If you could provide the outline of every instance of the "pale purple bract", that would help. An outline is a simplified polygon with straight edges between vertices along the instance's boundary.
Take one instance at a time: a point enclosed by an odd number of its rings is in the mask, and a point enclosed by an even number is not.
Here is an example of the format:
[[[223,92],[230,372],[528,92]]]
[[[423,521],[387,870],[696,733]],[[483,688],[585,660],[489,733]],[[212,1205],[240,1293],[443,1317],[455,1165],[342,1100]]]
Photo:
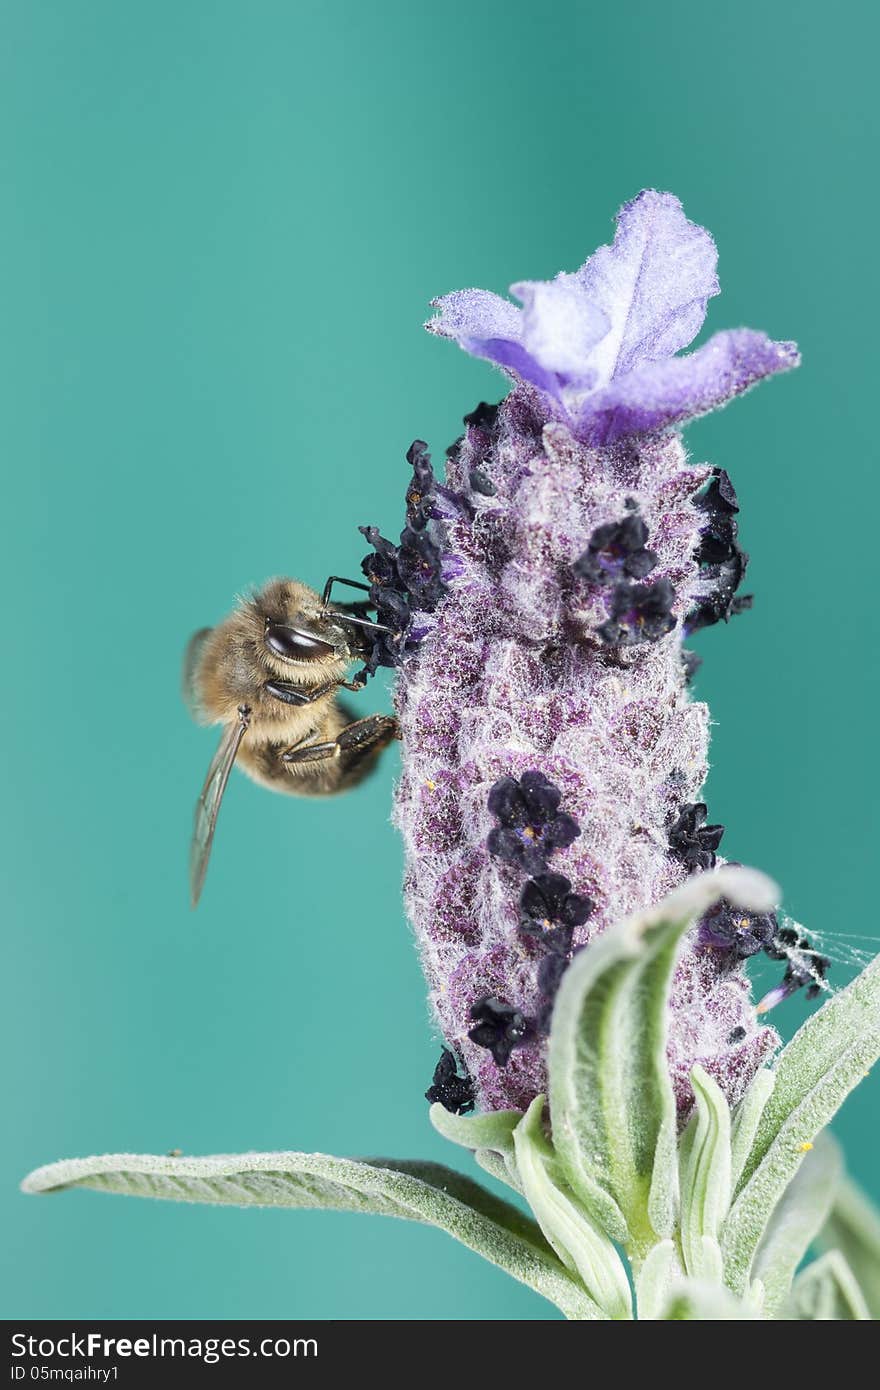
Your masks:
[[[493,361],[513,376],[540,389],[550,415],[567,422],[578,439],[594,445],[608,444],[625,436],[675,425],[721,406],[763,378],[798,365],[797,348],[790,342],[774,342],[762,333],[744,329],[721,332],[687,358],[673,355],[691,343],[703,324],[708,299],[718,292],[715,243],[706,231],[687,220],[676,197],[648,189],[621,209],[614,244],[599,249],[578,271],[547,282],[524,281],[510,288],[523,307],[483,290],[460,290],[433,301],[440,313],[426,325],[432,333],[455,339],[468,353]]]

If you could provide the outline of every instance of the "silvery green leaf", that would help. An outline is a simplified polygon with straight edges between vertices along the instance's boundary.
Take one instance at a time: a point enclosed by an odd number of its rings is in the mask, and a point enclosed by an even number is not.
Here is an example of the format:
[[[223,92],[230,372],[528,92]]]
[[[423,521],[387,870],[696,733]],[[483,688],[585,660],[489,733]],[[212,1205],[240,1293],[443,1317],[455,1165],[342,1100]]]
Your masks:
[[[828,998],[821,1008],[811,1015],[778,1057],[774,1067],[776,1085],[764,1108],[754,1143],[743,1174],[744,1183],[753,1175],[792,1114],[806,1103],[813,1103],[826,1084],[828,1075],[849,1057],[854,1049],[862,1049],[867,1057],[877,1059],[872,1047],[880,1048],[880,960],[879,956],[842,991]],[[871,1063],[866,1063],[861,1072],[851,1078],[850,1090],[867,1072]],[[849,1075],[849,1068],[844,1065],[844,1073]]]
[[[777,1315],[789,1293],[795,1272],[828,1216],[842,1169],[842,1158],[837,1144],[827,1132],[818,1136],[814,1148],[809,1152],[775,1208],[754,1259],[752,1274],[764,1283],[766,1313],[772,1317]]]
[[[759,1320],[760,1316],[752,1306],[735,1297],[722,1286],[715,1283],[692,1279],[687,1279],[674,1286],[661,1316],[661,1320],[701,1320],[708,1321],[731,1320]]]
[[[545,1236],[565,1266],[579,1277],[604,1317],[619,1320],[632,1319],[632,1304],[629,1283],[624,1265],[614,1245],[580,1205],[563,1178],[560,1164],[544,1134],[542,1123],[545,1097],[537,1096],[514,1132],[518,1172],[529,1204]]]
[[[598,1311],[550,1248],[537,1225],[516,1208],[460,1174],[439,1164],[378,1159],[350,1160],[319,1154],[281,1152],[194,1158],[179,1158],[121,1154],[65,1161],[35,1170],[23,1182],[25,1192],[44,1193],[79,1187],[139,1196],[242,1206],[317,1208],[385,1214],[436,1226],[556,1304],[570,1319],[595,1319]]]
[[[676,1110],[666,1059],[668,989],[680,938],[713,902],[722,896],[757,911],[767,911],[778,899],[777,889],[767,878],[750,870],[728,866],[691,879],[656,906],[617,924],[576,957],[564,976],[556,999],[549,1048],[550,1099],[554,1142],[570,1184],[613,1240],[628,1244],[637,1261],[660,1238],[673,1234],[677,1212]]]
[[[518,1190],[521,1186],[517,1173],[514,1149],[513,1132],[522,1117],[519,1111],[502,1111],[471,1115],[458,1115],[450,1113],[438,1102],[431,1106],[429,1113],[432,1124],[442,1136],[457,1144],[474,1151],[478,1163],[493,1176]]]
[[[516,1168],[515,1158],[508,1159],[492,1149],[479,1149],[474,1151],[474,1158],[478,1165],[492,1177],[510,1187],[521,1194],[522,1188]]]
[[[758,1071],[744,1095],[733,1111],[731,1123],[731,1182],[733,1193],[737,1191],[741,1175],[753,1145],[759,1122],[767,1101],[775,1086],[775,1074],[771,1069],[763,1068]]]
[[[726,1099],[715,1081],[698,1065],[690,1073],[696,1101],[694,1112],[682,1138],[680,1158],[681,1212],[681,1245],[687,1274],[699,1279],[721,1281],[721,1255],[717,1240],[721,1224],[729,1208],[731,1185],[730,1114]]]
[[[816,1242],[824,1250],[836,1249],[842,1255],[859,1286],[872,1319],[880,1320],[880,1213],[864,1192],[850,1179],[845,1177],[839,1182],[830,1215]]]
[[[733,1206],[721,1236],[729,1287],[740,1293],[746,1287],[751,1264],[775,1207],[815,1139],[880,1054],[880,961],[874,961],[858,978],[811,1016],[780,1055],[775,1066],[776,1085],[764,1108]]]
[[[835,1249],[826,1253],[810,1264],[795,1280],[789,1300],[785,1307],[783,1315],[786,1320],[871,1320],[871,1315],[857,1282],[843,1255]]]
[[[681,1282],[684,1276],[676,1245],[672,1239],[665,1239],[652,1248],[643,1263],[636,1282],[636,1301],[639,1320],[658,1320],[666,1307],[673,1285]]]

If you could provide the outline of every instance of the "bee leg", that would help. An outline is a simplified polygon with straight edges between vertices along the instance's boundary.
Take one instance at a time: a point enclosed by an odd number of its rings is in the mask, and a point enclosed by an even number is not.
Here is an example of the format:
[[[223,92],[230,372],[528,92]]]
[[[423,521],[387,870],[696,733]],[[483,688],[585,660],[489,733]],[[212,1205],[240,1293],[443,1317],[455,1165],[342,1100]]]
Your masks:
[[[338,754],[337,743],[333,741],[291,747],[280,754],[282,762],[288,765],[301,765],[314,762],[321,762],[334,757]]]
[[[370,715],[351,723],[344,727],[333,741],[294,746],[281,753],[281,760],[288,765],[299,765],[333,759],[349,765],[359,762],[363,755],[373,752],[377,753],[388,744],[400,736],[397,719],[387,715]]]
[[[369,593],[370,586],[360,581],[352,581],[346,578],[339,576],[330,576],[327,580],[322,593],[322,607],[326,609],[328,606],[333,586],[336,583],[340,583],[352,588],[358,589]]]
[[[265,683],[264,690],[275,698],[286,704],[297,706],[304,706],[315,702],[340,687],[348,689],[359,689],[363,686],[357,686],[343,680],[332,680],[310,690],[305,690],[291,682],[279,681],[272,680]]]

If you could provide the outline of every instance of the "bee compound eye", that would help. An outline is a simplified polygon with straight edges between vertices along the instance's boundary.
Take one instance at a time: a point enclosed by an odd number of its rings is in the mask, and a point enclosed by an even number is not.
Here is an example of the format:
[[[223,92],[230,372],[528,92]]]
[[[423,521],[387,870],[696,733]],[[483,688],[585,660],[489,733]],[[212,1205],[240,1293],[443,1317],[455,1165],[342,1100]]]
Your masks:
[[[313,661],[335,656],[335,650],[332,645],[306,632],[280,624],[268,623],[265,630],[264,641],[269,650],[283,659],[297,661]]]

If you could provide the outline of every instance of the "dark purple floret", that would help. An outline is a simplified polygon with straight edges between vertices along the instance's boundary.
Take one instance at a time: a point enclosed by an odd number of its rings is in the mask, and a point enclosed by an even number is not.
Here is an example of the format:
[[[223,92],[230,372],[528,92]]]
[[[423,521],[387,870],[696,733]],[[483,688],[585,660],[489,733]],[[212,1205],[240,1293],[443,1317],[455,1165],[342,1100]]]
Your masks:
[[[361,567],[364,574],[371,584],[380,585],[396,585],[400,582],[397,567],[398,547],[382,536],[378,528],[373,526],[362,526],[358,528],[375,551],[363,558]]]
[[[406,492],[406,529],[401,539],[402,545],[408,532],[424,532],[432,519],[444,519],[469,518],[474,515],[473,504],[459,492],[436,480],[425,441],[415,440],[407,452],[407,460],[413,468],[413,478]],[[451,448],[455,449],[461,441],[457,441]]]
[[[551,933],[545,933],[540,940],[546,952],[539,964],[536,981],[542,1000],[535,1019],[535,1029],[540,1035],[549,1033],[555,998],[565,972],[573,957],[573,926],[559,926]]]
[[[405,632],[411,619],[410,607],[405,597],[395,588],[390,586],[377,585],[371,587],[371,595],[375,601],[379,616],[379,620],[386,624],[398,638]]]
[[[487,842],[490,854],[524,869],[527,874],[538,875],[544,872],[550,854],[571,844],[582,832],[572,816],[558,810],[562,792],[539,771],[526,771],[518,781],[510,776],[499,779],[493,786],[488,796],[488,808],[501,824],[490,832]]]
[[[657,554],[645,547],[649,533],[644,520],[633,512],[620,521],[600,525],[592,533],[587,550],[574,562],[573,570],[578,577],[592,583],[603,584],[611,583],[622,577],[641,580],[657,565]]]
[[[710,566],[721,565],[742,554],[736,542],[738,530],[735,518],[719,513],[706,528],[701,531],[700,543],[696,551],[695,558],[701,566]],[[742,563],[742,575],[745,571],[745,563]]]
[[[376,551],[363,559],[361,569],[370,584],[369,595],[370,601],[376,612],[376,621],[389,631],[374,631],[364,669],[367,675],[374,675],[379,666],[392,667],[397,665],[405,647],[411,624],[411,609],[406,591],[401,579],[398,566],[399,550],[374,527],[359,527],[362,533]]]
[[[523,773],[519,780],[509,776],[499,779],[490,790],[488,798],[488,809],[506,825],[526,825],[534,821],[542,823],[556,813],[561,801],[561,791],[540,771],[530,770]]]
[[[703,663],[703,658],[693,651],[688,649],[682,648],[681,655],[683,669],[686,684],[690,685]]]
[[[481,400],[474,409],[463,417],[463,423],[467,426],[473,426],[490,432],[495,426],[500,404],[490,404]]]
[[[456,460],[460,453],[464,440],[464,435],[459,435],[451,444],[446,447],[445,455],[448,460]]]
[[[696,501],[696,506],[707,513],[707,524],[701,530],[699,544],[694,555],[701,568],[701,577],[706,587],[685,619],[684,632],[690,634],[720,621],[724,621],[751,606],[751,596],[736,598],[736,592],[745,576],[749,557],[737,542],[738,526],[735,515],[739,508],[737,498],[728,474],[722,469],[716,469],[709,485]]]
[[[492,996],[484,996],[470,1008],[470,1019],[476,1026],[469,1030],[468,1036],[473,1043],[490,1051],[497,1066],[504,1067],[508,1063],[512,1050],[526,1041],[529,1035],[529,1023],[520,1010]]]
[[[557,952],[552,952],[543,959],[539,967],[537,981],[543,998],[538,1010],[535,1022],[536,1031],[545,1035],[549,1034],[555,1000],[565,972],[570,962],[570,956]]]
[[[371,597],[376,609],[377,621],[389,630],[373,633],[371,648],[366,660],[366,670],[372,675],[379,666],[392,668],[397,665],[407,643],[411,622],[411,613],[408,603],[396,590],[379,586],[371,586]]]
[[[538,969],[537,980],[541,993],[551,1000],[554,998],[569,963],[566,952],[558,951],[551,951],[541,961]]]
[[[444,1047],[433,1074],[432,1084],[425,1093],[425,1097],[431,1104],[440,1103],[448,1112],[456,1114],[466,1114],[473,1110],[475,1102],[473,1082],[469,1075],[459,1076],[456,1061],[452,1052]]]
[[[705,871],[714,867],[716,862],[716,853],[724,833],[724,825],[706,825],[707,806],[703,803],[688,803],[682,807],[680,814],[670,828],[668,835],[670,851],[690,872]]]
[[[466,427],[471,426],[490,435],[494,429],[500,405],[494,405],[481,401],[474,409],[463,417],[463,422]],[[464,433],[447,448],[446,452],[447,458],[457,458],[466,437]],[[480,491],[475,486],[474,491]]]
[[[831,963],[829,958],[816,951],[805,936],[792,927],[784,927],[778,931],[772,941],[765,948],[767,955],[774,960],[787,960],[786,969],[781,983],[763,997],[755,1012],[764,1014],[802,987],[806,987],[806,998],[813,999],[820,993]]]
[[[472,468],[469,473],[468,477],[471,490],[476,493],[483,496],[494,496],[497,492],[497,488],[483,471],[478,468]]]
[[[472,504],[450,489],[436,483],[425,441],[415,440],[407,452],[407,459],[414,472],[406,494],[406,523],[397,546],[384,537],[375,526],[363,526],[359,528],[375,552],[364,557],[361,567],[370,584],[370,602],[376,608],[377,622],[391,631],[375,633],[363,670],[372,676],[380,666],[397,667],[405,650],[416,646],[424,634],[412,626],[412,611],[433,612],[445,595],[447,582],[461,568],[456,556],[442,552],[433,522],[438,515],[469,516],[473,513]]]
[[[695,500],[695,504],[698,508],[711,512],[717,512],[736,513],[740,510],[737,495],[729,475],[725,469],[717,467],[712,470],[712,479],[700,496]]]
[[[729,956],[733,960],[741,960],[752,956],[767,948],[778,932],[778,921],[775,913],[755,914],[734,906],[725,900],[721,900],[701,919],[698,936],[699,944]]]
[[[572,928],[583,924],[588,920],[594,905],[589,897],[571,892],[571,881],[563,875],[548,871],[528,880],[522,890],[520,897],[520,921],[522,929],[529,934],[544,937],[548,935],[557,936],[561,928]]]
[[[442,576],[442,552],[426,531],[419,531],[407,526],[402,534],[398,553],[397,564],[401,582],[410,595],[414,606],[429,612],[434,610],[445,593],[445,586]]]
[[[684,625],[685,635],[690,636],[704,628],[722,621],[727,622],[732,617],[752,608],[755,597],[751,594],[736,597],[732,595],[729,587],[725,587],[717,595],[701,599],[695,607],[687,616]]]
[[[617,583],[609,601],[610,618],[597,629],[597,636],[609,646],[627,647],[650,641],[657,641],[674,628],[675,619],[671,611],[676,599],[676,593],[670,581],[664,578],[652,584],[640,584],[622,580]]]
[[[405,456],[413,469],[413,477],[406,491],[406,517],[408,526],[415,530],[421,530],[427,525],[431,516],[432,496],[435,485],[435,479],[427,444],[421,440],[414,440]]]
[[[702,629],[722,621],[727,622],[731,617],[752,608],[753,595],[736,596],[735,591],[744,576],[749,556],[737,547],[737,553],[728,560],[717,566],[707,568],[706,576],[713,581],[713,587],[707,594],[701,595],[694,607],[686,616],[683,629],[686,636],[690,636]]]

